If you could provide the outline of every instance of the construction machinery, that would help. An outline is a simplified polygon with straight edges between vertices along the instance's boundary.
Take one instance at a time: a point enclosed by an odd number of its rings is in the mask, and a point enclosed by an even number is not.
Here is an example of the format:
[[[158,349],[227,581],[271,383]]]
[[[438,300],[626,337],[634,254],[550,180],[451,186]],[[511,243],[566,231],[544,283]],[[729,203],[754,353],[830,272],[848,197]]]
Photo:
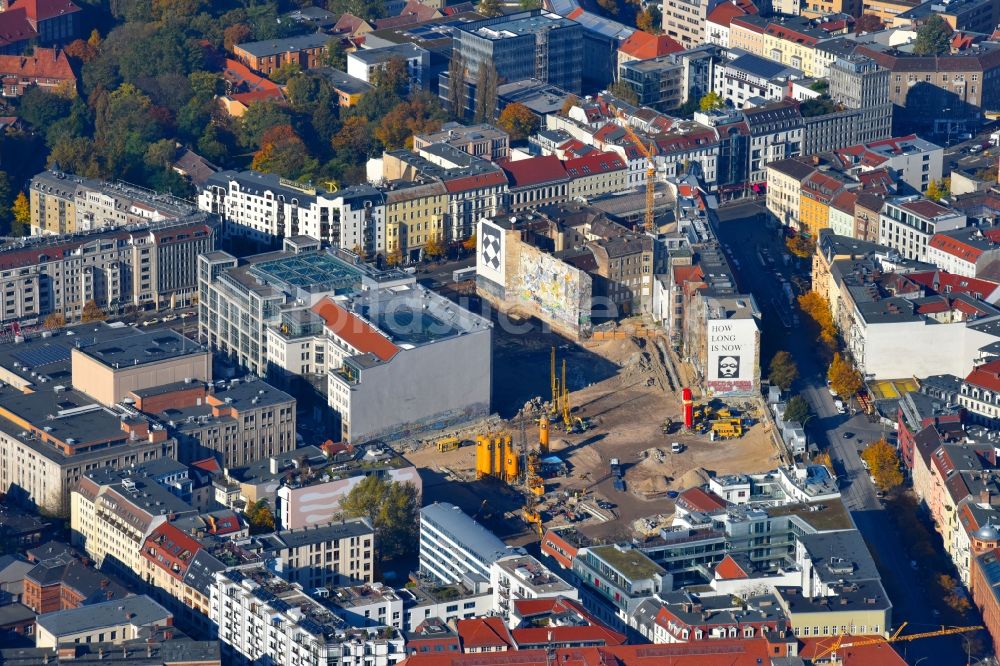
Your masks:
[[[550,366],[551,399],[550,408],[551,416],[555,416],[559,414],[559,402],[561,395],[559,385],[556,374],[556,349],[554,345],[551,347]]]
[[[519,480],[520,468],[520,458],[512,443],[512,439],[509,433],[490,433],[476,437],[476,475],[478,480],[487,477],[493,477],[508,483],[515,483]]]
[[[655,176],[656,167],[653,155],[655,151],[652,143],[647,147],[631,127],[623,114],[619,114],[623,129],[647,161],[646,180],[646,196],[644,218],[644,230],[651,233],[656,231],[654,210]]]
[[[548,456],[550,449],[549,419],[547,415],[543,414],[539,420],[539,451],[542,456]]]
[[[438,440],[436,444],[438,452],[442,453],[456,450],[461,447],[462,440],[457,437],[446,437]]]
[[[713,439],[727,439],[738,438],[742,436],[743,432],[742,421],[738,418],[726,418],[712,421],[710,429]]]
[[[982,630],[984,626],[974,626],[942,628],[938,630],[905,635],[900,635],[908,623],[904,621],[897,630],[888,639],[880,636],[872,637],[863,637],[853,638],[848,635],[840,635],[833,638],[830,645],[824,647],[822,651],[818,651],[812,658],[814,662],[835,652],[842,648],[856,647],[860,646],[908,642],[921,639],[954,635]]]

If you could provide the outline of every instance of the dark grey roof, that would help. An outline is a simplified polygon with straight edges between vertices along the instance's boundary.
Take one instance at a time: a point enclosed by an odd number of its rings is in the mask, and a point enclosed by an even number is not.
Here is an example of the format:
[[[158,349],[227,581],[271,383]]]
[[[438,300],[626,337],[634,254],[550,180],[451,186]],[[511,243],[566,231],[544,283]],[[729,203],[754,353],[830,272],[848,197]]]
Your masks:
[[[333,523],[300,529],[281,531],[276,535],[287,548],[297,548],[307,545],[373,534],[373,529],[366,518],[356,518],[340,523]]]
[[[749,53],[745,53],[732,61],[726,66],[744,71],[756,76],[766,79],[771,79],[781,76],[786,76],[796,74],[801,75],[801,71],[784,65],[775,61]]]
[[[13,604],[0,605],[0,627],[3,627],[35,618],[35,613],[29,608],[20,603],[11,603]]]
[[[38,617],[37,624],[56,637],[93,630],[104,627],[121,625],[126,622],[134,626],[145,626],[170,619],[174,616],[165,608],[147,596],[141,595],[72,609],[43,614]],[[126,615],[131,617],[126,621]]]
[[[237,44],[238,48],[256,57],[264,57],[281,53],[300,51],[300,50],[321,47],[327,44],[332,38],[328,35],[318,32],[314,34],[271,40],[266,40]]]
[[[205,353],[206,349],[177,332],[170,329],[163,329],[155,331],[142,331],[132,328],[132,335],[120,337],[110,342],[92,341],[82,335],[80,339],[80,351],[104,364],[115,368],[132,367],[178,358],[189,355]]]
[[[798,540],[806,550],[813,564],[815,572],[821,581],[827,584],[831,584],[841,580],[848,581],[879,580],[880,576],[873,560],[858,530],[840,530],[801,535]]]
[[[355,78],[340,70],[330,67],[314,68],[312,72],[320,75],[327,79],[333,88],[339,91],[350,94],[363,94],[372,90],[373,86],[363,80]]]
[[[215,573],[227,569],[223,563],[204,549],[199,549],[192,560],[184,577],[183,582],[192,588],[203,591],[208,591],[215,580]]]

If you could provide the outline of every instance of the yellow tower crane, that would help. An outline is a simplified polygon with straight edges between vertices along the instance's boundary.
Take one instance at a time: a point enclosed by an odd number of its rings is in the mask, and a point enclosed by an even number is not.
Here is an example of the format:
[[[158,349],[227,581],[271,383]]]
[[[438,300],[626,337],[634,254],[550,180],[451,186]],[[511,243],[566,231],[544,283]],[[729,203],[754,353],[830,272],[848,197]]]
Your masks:
[[[559,413],[559,406],[560,392],[556,372],[556,349],[554,345],[551,347],[550,368],[551,398],[550,413],[554,415]]]
[[[653,157],[654,151],[652,143],[646,147],[624,117],[619,115],[623,122],[623,128],[627,134],[647,161],[646,182],[646,195],[644,219],[644,227],[647,232],[655,232],[654,205],[655,179],[655,162]]]
[[[566,378],[566,361],[564,358],[562,366],[562,391],[561,404],[562,416],[565,427],[568,433],[572,429],[570,397]]]
[[[903,636],[901,633],[908,623],[904,621],[893,635],[888,638],[878,637],[861,637],[854,639],[846,635],[837,636],[830,646],[825,647],[821,652],[817,652],[812,658],[815,661],[833,653],[841,648],[845,648],[890,643],[907,642],[927,638],[946,636],[982,630],[984,626],[976,626],[943,628],[934,631],[911,634]]]

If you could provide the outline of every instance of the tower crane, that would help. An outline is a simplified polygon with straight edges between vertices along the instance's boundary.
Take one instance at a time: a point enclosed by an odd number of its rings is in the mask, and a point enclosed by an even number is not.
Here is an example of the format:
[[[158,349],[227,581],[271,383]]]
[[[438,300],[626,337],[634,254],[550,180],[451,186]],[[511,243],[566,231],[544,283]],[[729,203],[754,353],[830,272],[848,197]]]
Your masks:
[[[623,121],[623,129],[647,161],[646,180],[646,195],[644,219],[644,227],[647,232],[655,232],[654,207],[655,177],[655,162],[653,158],[654,150],[652,143],[646,147],[624,117],[619,114],[619,118]]]
[[[854,647],[890,643],[907,642],[927,638],[946,636],[959,634],[982,630],[984,626],[953,627],[947,628],[943,627],[938,630],[911,634],[903,636],[901,633],[908,623],[904,621],[896,631],[889,638],[877,637],[861,637],[851,640],[851,636],[843,635],[837,636],[829,646],[818,652],[812,657],[813,661],[820,659],[842,648]]]

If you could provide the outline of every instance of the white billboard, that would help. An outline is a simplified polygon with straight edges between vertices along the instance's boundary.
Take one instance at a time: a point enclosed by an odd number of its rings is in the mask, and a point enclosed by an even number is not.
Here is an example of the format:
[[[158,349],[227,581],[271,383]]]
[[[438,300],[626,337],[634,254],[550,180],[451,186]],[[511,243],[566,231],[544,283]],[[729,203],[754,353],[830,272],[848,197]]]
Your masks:
[[[477,241],[477,256],[476,269],[477,275],[484,277],[501,286],[505,286],[505,230],[484,218],[479,221],[476,235]]]
[[[708,388],[715,394],[732,393],[743,393],[753,391],[757,370],[758,355],[757,344],[757,327],[754,318],[742,319],[708,320],[707,343],[708,347],[706,375]]]

